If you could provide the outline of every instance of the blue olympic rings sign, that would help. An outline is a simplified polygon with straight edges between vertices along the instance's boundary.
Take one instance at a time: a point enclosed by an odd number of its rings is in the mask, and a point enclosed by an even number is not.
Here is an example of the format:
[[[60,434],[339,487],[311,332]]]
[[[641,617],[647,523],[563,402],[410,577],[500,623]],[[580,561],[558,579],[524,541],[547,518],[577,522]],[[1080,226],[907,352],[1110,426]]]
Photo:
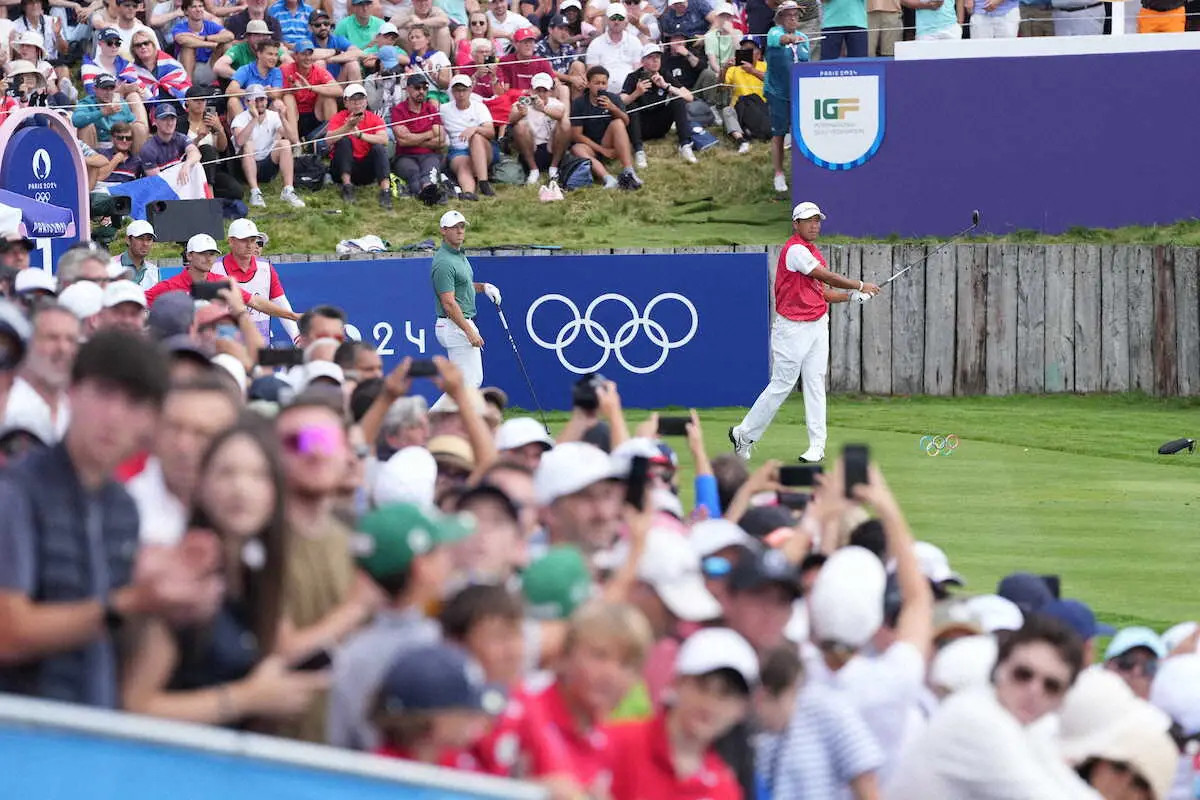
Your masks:
[[[959,445],[959,439],[955,434],[950,434],[945,436],[925,435],[919,441],[919,446],[928,456],[935,457],[941,455],[950,456]]]

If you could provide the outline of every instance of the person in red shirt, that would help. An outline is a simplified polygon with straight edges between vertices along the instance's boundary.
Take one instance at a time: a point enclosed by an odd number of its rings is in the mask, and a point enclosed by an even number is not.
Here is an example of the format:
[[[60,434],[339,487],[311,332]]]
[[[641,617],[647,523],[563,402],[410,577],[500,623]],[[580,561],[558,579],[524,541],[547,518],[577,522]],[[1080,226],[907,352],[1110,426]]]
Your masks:
[[[408,193],[418,197],[429,187],[435,184],[437,171],[442,161],[441,149],[446,145],[446,139],[441,124],[438,104],[428,100],[429,82],[426,76],[420,73],[415,73],[408,76],[406,84],[406,100],[392,108],[390,116],[396,143],[396,170],[399,177],[406,182]]]
[[[497,95],[510,91],[514,92],[513,99],[527,93],[532,87],[533,76],[539,73],[555,74],[554,66],[547,59],[535,56],[534,52],[539,34],[539,30],[532,28],[521,28],[513,36],[515,51],[499,59]]]
[[[290,118],[297,119],[299,137],[305,138],[337,113],[337,100],[342,90],[333,77],[322,65],[315,63],[313,55],[315,46],[310,39],[304,38],[297,43],[293,52],[294,61],[281,66],[285,88],[299,88],[298,91],[284,93],[283,99]]]
[[[379,203],[386,211],[393,208],[390,186],[390,170],[385,148],[387,143],[386,124],[382,118],[367,109],[367,92],[361,84],[350,84],[344,91],[345,109],[333,116],[328,125],[328,137],[336,141],[333,151],[331,173],[336,181],[340,182],[343,201],[351,204],[354,199],[354,185],[368,185],[374,183],[379,185]]]
[[[828,365],[829,339],[828,305],[830,301],[864,303],[881,290],[876,284],[842,276],[829,270],[822,254],[814,243],[819,236],[825,216],[814,202],[801,202],[792,210],[793,235],[785,244],[778,258],[775,283],[776,317],[771,331],[772,371],[770,381],[740,424],[728,429],[729,438],[739,456],[749,460],[753,446],[765,432],[778,410],[793,390],[798,379],[802,379],[809,447],[799,459],[803,462],[818,462],[823,459],[826,440],[826,412],[825,379]],[[826,292],[826,286],[849,291],[840,293]]]

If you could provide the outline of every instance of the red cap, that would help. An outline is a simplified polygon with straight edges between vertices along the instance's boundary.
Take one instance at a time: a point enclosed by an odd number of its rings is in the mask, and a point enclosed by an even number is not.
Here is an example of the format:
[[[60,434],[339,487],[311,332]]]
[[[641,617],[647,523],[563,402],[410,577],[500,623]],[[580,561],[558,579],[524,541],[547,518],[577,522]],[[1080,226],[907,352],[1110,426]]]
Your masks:
[[[539,34],[537,30],[533,28],[522,28],[515,32],[514,37],[514,41],[519,42],[527,40],[535,40],[538,38]]]

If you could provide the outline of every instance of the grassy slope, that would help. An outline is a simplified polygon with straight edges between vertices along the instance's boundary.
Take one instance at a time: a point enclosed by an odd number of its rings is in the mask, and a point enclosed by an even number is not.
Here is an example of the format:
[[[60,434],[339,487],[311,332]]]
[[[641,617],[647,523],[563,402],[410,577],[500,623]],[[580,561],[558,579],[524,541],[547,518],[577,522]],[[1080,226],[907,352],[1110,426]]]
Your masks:
[[[833,397],[829,408],[830,454],[836,454],[845,442],[868,442],[907,514],[917,537],[940,544],[976,594],[991,591],[1000,577],[1015,570],[1063,574],[1064,594],[1088,600],[1109,622],[1148,624],[1158,629],[1195,616],[1194,565],[1200,556],[1195,517],[1200,508],[1200,455],[1157,456],[1157,447],[1167,440],[1196,433],[1200,401],[1164,401],[1136,396],[1050,396],[1046,397],[881,399]],[[802,403],[798,397],[787,403],[755,453],[754,464],[773,457],[792,463],[806,445]],[[741,408],[704,411],[705,436],[711,455],[729,450],[725,428],[741,420]],[[917,445],[922,434],[957,434],[962,443],[953,456],[930,458]],[[631,419],[641,419],[645,413],[631,412]]]

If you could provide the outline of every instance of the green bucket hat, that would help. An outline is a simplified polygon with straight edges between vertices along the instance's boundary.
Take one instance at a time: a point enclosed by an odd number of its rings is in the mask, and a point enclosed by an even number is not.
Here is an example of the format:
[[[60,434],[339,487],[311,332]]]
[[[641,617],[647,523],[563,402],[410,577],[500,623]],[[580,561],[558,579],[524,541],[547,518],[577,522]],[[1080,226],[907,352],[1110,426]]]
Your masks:
[[[585,557],[579,548],[568,544],[551,548],[544,556],[530,564],[522,578],[522,592],[528,604],[529,616],[543,620],[555,620],[568,618],[576,608],[592,597],[592,579]]]
[[[382,507],[364,516],[358,523],[355,544],[355,552],[358,565],[375,579],[383,579],[406,573],[415,557],[429,553],[438,547],[462,540],[474,533],[474,524],[468,515],[447,516],[436,512],[426,511],[413,504],[390,504]]]

